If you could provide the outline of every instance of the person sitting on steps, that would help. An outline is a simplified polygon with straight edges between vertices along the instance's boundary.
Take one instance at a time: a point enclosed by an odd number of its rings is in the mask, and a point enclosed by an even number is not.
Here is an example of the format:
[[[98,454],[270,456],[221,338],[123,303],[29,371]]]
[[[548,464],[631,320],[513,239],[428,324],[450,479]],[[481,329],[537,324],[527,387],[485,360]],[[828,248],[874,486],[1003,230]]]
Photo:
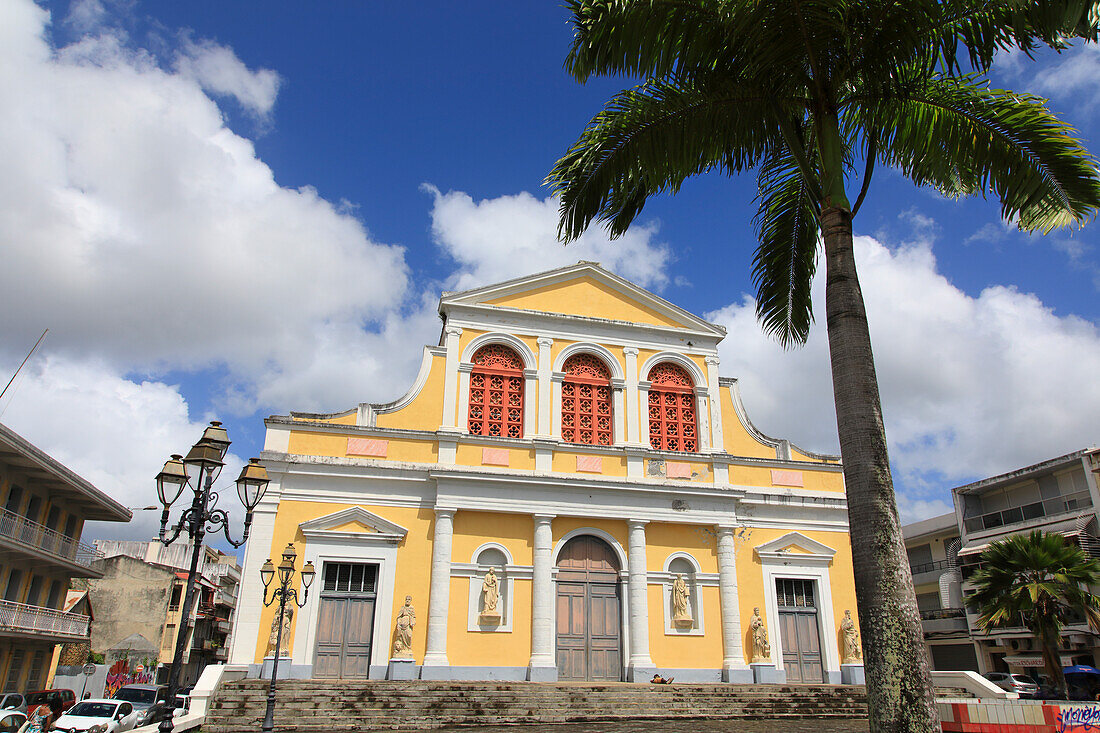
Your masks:
[[[651,684],[672,684],[674,680],[674,676],[667,679],[667,680],[661,677],[658,673],[654,673],[653,677],[651,680]]]

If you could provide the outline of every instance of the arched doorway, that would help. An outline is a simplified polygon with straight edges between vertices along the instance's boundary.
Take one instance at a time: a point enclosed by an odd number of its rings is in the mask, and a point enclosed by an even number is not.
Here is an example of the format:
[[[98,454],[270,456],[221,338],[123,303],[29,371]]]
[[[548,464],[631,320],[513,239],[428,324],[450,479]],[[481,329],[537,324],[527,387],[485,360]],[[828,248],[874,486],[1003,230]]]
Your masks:
[[[562,547],[558,560],[556,619],[557,623],[556,644],[559,680],[621,680],[622,662],[619,562],[614,551],[605,541],[591,535],[580,535],[570,540]]]

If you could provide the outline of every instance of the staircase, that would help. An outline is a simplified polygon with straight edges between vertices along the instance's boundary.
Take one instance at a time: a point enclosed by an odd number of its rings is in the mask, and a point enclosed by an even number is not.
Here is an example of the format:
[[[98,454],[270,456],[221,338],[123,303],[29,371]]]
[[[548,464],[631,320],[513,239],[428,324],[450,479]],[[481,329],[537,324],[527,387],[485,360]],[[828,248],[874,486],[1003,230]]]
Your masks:
[[[688,684],[668,686],[618,683],[558,683],[343,681],[279,681],[275,717],[277,730],[306,733],[392,729],[411,730],[455,726],[687,719],[695,718],[777,720],[806,719],[866,719],[867,711],[865,691],[862,686]],[[267,681],[251,679],[224,683],[213,697],[202,733],[251,733],[259,728],[265,712]]]

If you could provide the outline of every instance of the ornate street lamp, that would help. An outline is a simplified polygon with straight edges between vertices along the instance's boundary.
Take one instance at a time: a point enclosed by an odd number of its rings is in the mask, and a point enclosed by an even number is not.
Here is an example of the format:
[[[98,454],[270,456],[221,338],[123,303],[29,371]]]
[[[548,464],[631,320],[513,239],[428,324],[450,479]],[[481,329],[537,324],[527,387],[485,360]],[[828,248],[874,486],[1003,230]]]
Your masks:
[[[222,531],[227,541],[235,548],[242,546],[248,538],[254,510],[262,499],[269,482],[266,471],[254,457],[242,470],[236,482],[238,494],[246,511],[242,538],[238,542],[230,536],[227,510],[216,508],[219,496],[211,487],[223,468],[223,459],[230,444],[226,431],[219,422],[213,420],[185,457],[174,453],[156,477],[158,496],[163,507],[158,539],[166,546],[172,544],[185,532],[193,548],[187,578],[182,617],[179,625],[173,660],[168,677],[168,715],[159,725],[160,733],[171,733],[182,662],[190,625],[190,614],[194,600],[196,575],[206,533]],[[171,507],[187,487],[193,492],[191,506],[184,510],[168,537],[168,521]]]
[[[312,562],[308,562],[300,571],[303,590],[303,594],[300,603],[296,590],[289,587],[293,579],[297,554],[292,543],[288,543],[282,554],[282,561],[278,567],[279,585],[273,591],[269,601],[268,589],[276,573],[276,569],[269,558],[260,570],[261,579],[264,585],[264,606],[270,606],[277,601],[278,609],[275,619],[277,623],[276,641],[264,721],[262,728],[263,733],[270,733],[273,729],[273,722],[278,664],[281,650],[282,634],[285,623],[285,612],[287,603],[292,602],[299,608],[304,607],[308,598],[308,590],[315,576],[315,572]]]

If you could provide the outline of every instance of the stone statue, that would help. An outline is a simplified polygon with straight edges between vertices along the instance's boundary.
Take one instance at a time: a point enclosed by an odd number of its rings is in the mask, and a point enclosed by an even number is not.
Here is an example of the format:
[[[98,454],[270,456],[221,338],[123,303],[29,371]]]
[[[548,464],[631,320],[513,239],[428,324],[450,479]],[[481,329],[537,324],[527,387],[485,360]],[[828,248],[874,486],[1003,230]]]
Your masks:
[[[498,608],[500,598],[499,583],[494,570],[490,567],[485,576],[482,587],[483,601],[483,609],[480,615],[480,621],[484,623],[499,623],[501,616],[500,610]]]
[[[280,646],[279,657],[289,657],[290,638],[294,609],[291,605],[287,605],[283,614],[281,628],[282,628],[281,639],[279,639],[280,623],[280,615],[277,609],[272,621],[267,648],[266,655],[273,656],[278,642]]]
[[[412,605],[412,595],[407,595],[403,606],[400,611],[396,622],[393,652],[393,659],[412,659],[412,630],[416,622],[415,610]]]
[[[692,626],[693,620],[689,607],[689,589],[681,574],[678,573],[675,577],[671,590],[671,597],[673,608],[673,621],[675,625],[682,626]]]
[[[750,620],[750,626],[752,638],[752,663],[763,662],[770,662],[770,644],[768,640],[767,633],[764,623],[759,613],[759,607],[754,607],[753,614]]]
[[[862,652],[859,637],[852,619],[850,610],[845,610],[845,616],[841,623],[840,627],[843,639],[843,644],[842,663],[858,664],[862,662]]]

